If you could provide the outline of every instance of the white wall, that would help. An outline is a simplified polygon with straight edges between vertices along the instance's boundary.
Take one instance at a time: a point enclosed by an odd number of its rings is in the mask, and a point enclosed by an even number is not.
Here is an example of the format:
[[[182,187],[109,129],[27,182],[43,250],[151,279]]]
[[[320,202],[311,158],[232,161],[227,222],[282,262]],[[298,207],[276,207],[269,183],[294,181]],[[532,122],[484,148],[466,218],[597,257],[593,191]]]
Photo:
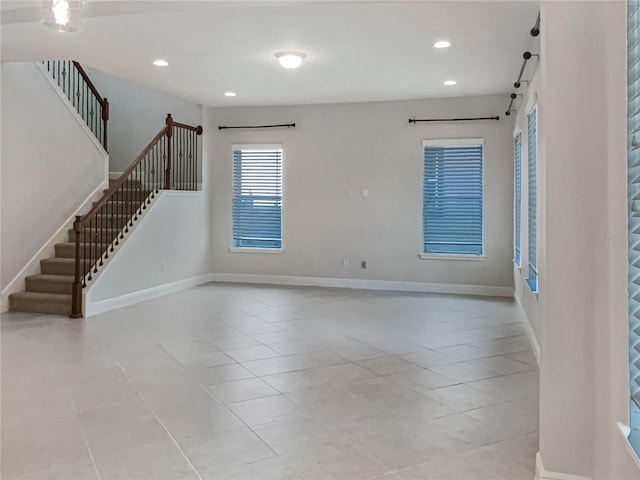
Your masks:
[[[539,214],[539,291],[536,310],[527,307],[526,295],[523,302],[531,323],[537,326],[541,350],[540,373],[540,455],[546,471],[604,480],[640,479],[640,462],[630,452],[616,422],[628,422],[629,397],[628,378],[627,244],[626,213],[625,2],[543,2],[542,7],[542,25],[539,104],[538,178],[540,187]]]
[[[209,201],[205,192],[163,191],[121,244],[116,253],[87,290],[85,296],[85,315],[90,315],[197,284],[203,280],[210,269],[209,230]]]
[[[101,95],[109,100],[110,114],[108,125],[108,147],[110,155],[110,172],[121,172],[125,170],[164,126],[167,114],[171,113],[174,121],[195,126],[202,125],[202,106],[169,94],[113,76],[92,68],[86,67],[87,73]]]
[[[527,283],[529,254],[528,249],[528,136],[528,122],[527,115],[533,106],[538,103],[543,94],[542,78],[540,72],[540,63],[534,56],[532,61],[528,62],[523,78],[528,81],[528,85],[524,83],[518,92],[523,94],[516,100],[517,110],[515,117],[514,137],[516,132],[521,132],[521,240],[520,244],[521,254],[521,263],[520,267],[514,264],[514,295],[524,310],[528,322],[531,328],[529,333],[534,351],[539,357],[539,343],[542,333],[542,322],[538,295],[532,293]],[[545,127],[546,117],[538,107],[537,122],[537,135],[538,139],[537,162],[543,169],[545,164],[544,149],[540,147],[545,144],[547,131]],[[543,209],[538,209],[537,226],[539,234],[538,255],[538,266],[542,264],[545,256],[544,237],[545,213]],[[545,186],[538,176],[537,195],[538,199],[543,199]],[[534,53],[541,52],[538,37],[531,42],[530,51]]]
[[[2,132],[0,175],[1,179],[1,281],[3,290],[67,220],[106,179],[106,153],[69,108],[37,66],[31,63],[19,64],[3,63],[1,67],[1,98]]]
[[[503,113],[508,102],[507,96],[288,107],[232,108],[205,108],[205,134],[213,144],[205,159],[211,170],[213,272],[221,273],[302,276],[491,286],[511,288],[513,284],[512,265],[512,147],[511,142],[512,120],[409,125],[408,118],[492,116]],[[421,260],[423,139],[485,138],[484,219],[486,260],[481,261]],[[231,253],[232,144],[282,144],[284,149],[283,254]],[[247,130],[218,130],[218,125],[246,125],[296,122],[295,129]],[[367,260],[367,270],[360,269],[361,260]],[[343,259],[349,259],[350,268],[343,268]],[[368,189],[369,197],[363,197],[361,189]]]

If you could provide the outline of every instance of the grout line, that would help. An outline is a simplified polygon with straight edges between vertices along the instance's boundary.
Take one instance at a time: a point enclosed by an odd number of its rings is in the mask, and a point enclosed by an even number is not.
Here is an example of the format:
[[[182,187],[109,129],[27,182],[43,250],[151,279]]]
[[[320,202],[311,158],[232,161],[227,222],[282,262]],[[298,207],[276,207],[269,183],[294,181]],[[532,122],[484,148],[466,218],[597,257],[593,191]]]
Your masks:
[[[101,476],[98,469],[93,453],[88,440],[85,433],[85,429],[81,422],[80,417],[75,404],[71,395],[68,390],[66,393],[68,397],[76,418],[82,434],[84,442],[87,448],[92,465],[96,474],[98,480],[101,480]]]
[[[134,381],[130,378],[126,371],[120,363],[116,357],[115,361],[118,366],[124,375],[131,384],[135,390],[139,397],[149,409],[170,438],[178,450],[183,456],[189,465],[197,476],[199,480],[203,480],[203,478],[193,464],[189,458],[180,446],[178,442],[154,409],[151,406],[144,397],[142,393],[138,388]]]

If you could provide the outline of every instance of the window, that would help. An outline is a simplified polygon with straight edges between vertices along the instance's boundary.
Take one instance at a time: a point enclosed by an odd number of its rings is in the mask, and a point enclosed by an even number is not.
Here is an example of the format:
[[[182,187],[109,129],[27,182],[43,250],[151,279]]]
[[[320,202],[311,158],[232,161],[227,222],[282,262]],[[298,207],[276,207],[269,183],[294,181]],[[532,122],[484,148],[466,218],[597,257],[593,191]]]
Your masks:
[[[247,146],[233,146],[233,247],[237,248],[282,249],[281,229],[282,215],[282,169],[283,151],[281,145],[245,145]]]
[[[514,262],[519,268],[521,265],[521,132],[518,132],[514,138]]]
[[[627,48],[628,52],[627,91],[628,163],[628,245],[629,333],[630,385],[630,429],[629,442],[640,456],[640,233],[640,148],[635,147],[640,140],[640,70],[640,7],[638,2],[627,2]]]
[[[483,250],[483,139],[465,140],[423,141],[424,155],[423,213],[423,254],[482,256]]]
[[[529,272],[527,282],[532,292],[538,292],[537,252],[537,180],[536,176],[537,154],[537,106],[534,106],[528,115],[528,268]]]

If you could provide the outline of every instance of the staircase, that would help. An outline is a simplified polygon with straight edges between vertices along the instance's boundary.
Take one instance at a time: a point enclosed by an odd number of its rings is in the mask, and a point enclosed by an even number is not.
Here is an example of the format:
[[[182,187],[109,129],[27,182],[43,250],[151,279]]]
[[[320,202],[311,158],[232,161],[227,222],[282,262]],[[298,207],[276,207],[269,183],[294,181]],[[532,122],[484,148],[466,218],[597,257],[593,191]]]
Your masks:
[[[72,289],[74,281],[76,258],[76,234],[71,228],[68,232],[68,242],[55,244],[55,257],[45,259],[40,262],[41,273],[25,277],[26,291],[9,295],[10,311],[66,315],[71,315]],[[100,207],[97,214],[97,224],[106,226],[103,230],[85,228],[79,239],[81,262],[88,263],[90,254],[83,254],[89,250],[104,252],[111,248],[112,252],[134,214],[142,209],[142,204],[139,199],[147,200],[151,192],[142,190],[141,182],[128,182],[129,191],[122,194],[123,200]],[[93,242],[81,242],[84,236],[91,238]],[[111,188],[117,180],[110,180]],[[110,190],[104,190],[105,194]]]
[[[198,138],[202,133],[202,128],[174,122],[170,113],[165,120],[165,126],[119,178],[111,181],[101,197],[85,215],[76,217],[73,228],[68,231],[68,242],[56,244],[54,257],[41,260],[40,264],[41,274],[25,277],[26,291],[9,295],[9,307],[11,311],[66,315],[74,318],[83,317],[83,289],[87,288],[108,259],[117,253],[118,247],[129,231],[145,212],[155,196],[164,189],[198,190]],[[108,109],[108,101],[102,99],[82,68],[77,62],[42,62],[69,100],[106,149]],[[88,85],[87,89],[67,90],[80,79]],[[82,91],[91,93],[94,98],[85,102],[76,98]],[[85,104],[93,106],[85,109]]]

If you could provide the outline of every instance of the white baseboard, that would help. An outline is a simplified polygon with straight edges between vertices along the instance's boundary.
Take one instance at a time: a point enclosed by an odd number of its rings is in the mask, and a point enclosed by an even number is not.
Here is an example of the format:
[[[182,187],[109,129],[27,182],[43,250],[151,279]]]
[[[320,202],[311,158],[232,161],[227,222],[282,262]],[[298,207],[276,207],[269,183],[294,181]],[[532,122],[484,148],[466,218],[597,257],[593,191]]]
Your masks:
[[[271,275],[224,273],[211,273],[211,281],[219,282],[277,285],[298,286],[308,286],[352,289],[394,291],[426,293],[462,294],[483,296],[512,297],[514,292],[508,287],[504,287],[456,284],[446,284],[415,282],[356,279]]]
[[[102,313],[118,308],[124,307],[172,293],[203,284],[211,281],[209,274],[199,276],[185,279],[139,291],[127,294],[117,297],[92,303],[88,301],[85,305],[85,317],[96,315]]]
[[[539,342],[522,305],[519,298],[514,291],[513,295],[519,308],[521,312],[522,318],[522,323],[526,334],[528,338],[537,363],[538,367],[540,367],[540,355],[541,355]]]
[[[33,256],[0,293],[1,299],[1,312],[6,312],[9,308],[9,303],[8,298],[10,294],[20,292],[25,290],[25,276],[34,275],[40,273],[40,261],[53,256],[55,244],[68,241],[67,232],[73,225],[76,216],[87,211],[92,202],[101,196],[103,191],[107,186],[106,180],[99,184],[83,202],[65,221],[59,228]]]
[[[537,452],[536,457],[535,480],[592,480],[591,478],[577,475],[546,471],[544,468],[541,457],[540,452]]]
[[[444,284],[355,279],[269,275],[218,273],[210,273],[131,293],[110,299],[94,302],[88,300],[85,295],[85,317],[91,316],[114,309],[123,307],[210,282],[297,286],[309,286],[335,288],[426,293],[464,294],[469,295],[507,297],[512,297],[512,289],[505,287]]]

